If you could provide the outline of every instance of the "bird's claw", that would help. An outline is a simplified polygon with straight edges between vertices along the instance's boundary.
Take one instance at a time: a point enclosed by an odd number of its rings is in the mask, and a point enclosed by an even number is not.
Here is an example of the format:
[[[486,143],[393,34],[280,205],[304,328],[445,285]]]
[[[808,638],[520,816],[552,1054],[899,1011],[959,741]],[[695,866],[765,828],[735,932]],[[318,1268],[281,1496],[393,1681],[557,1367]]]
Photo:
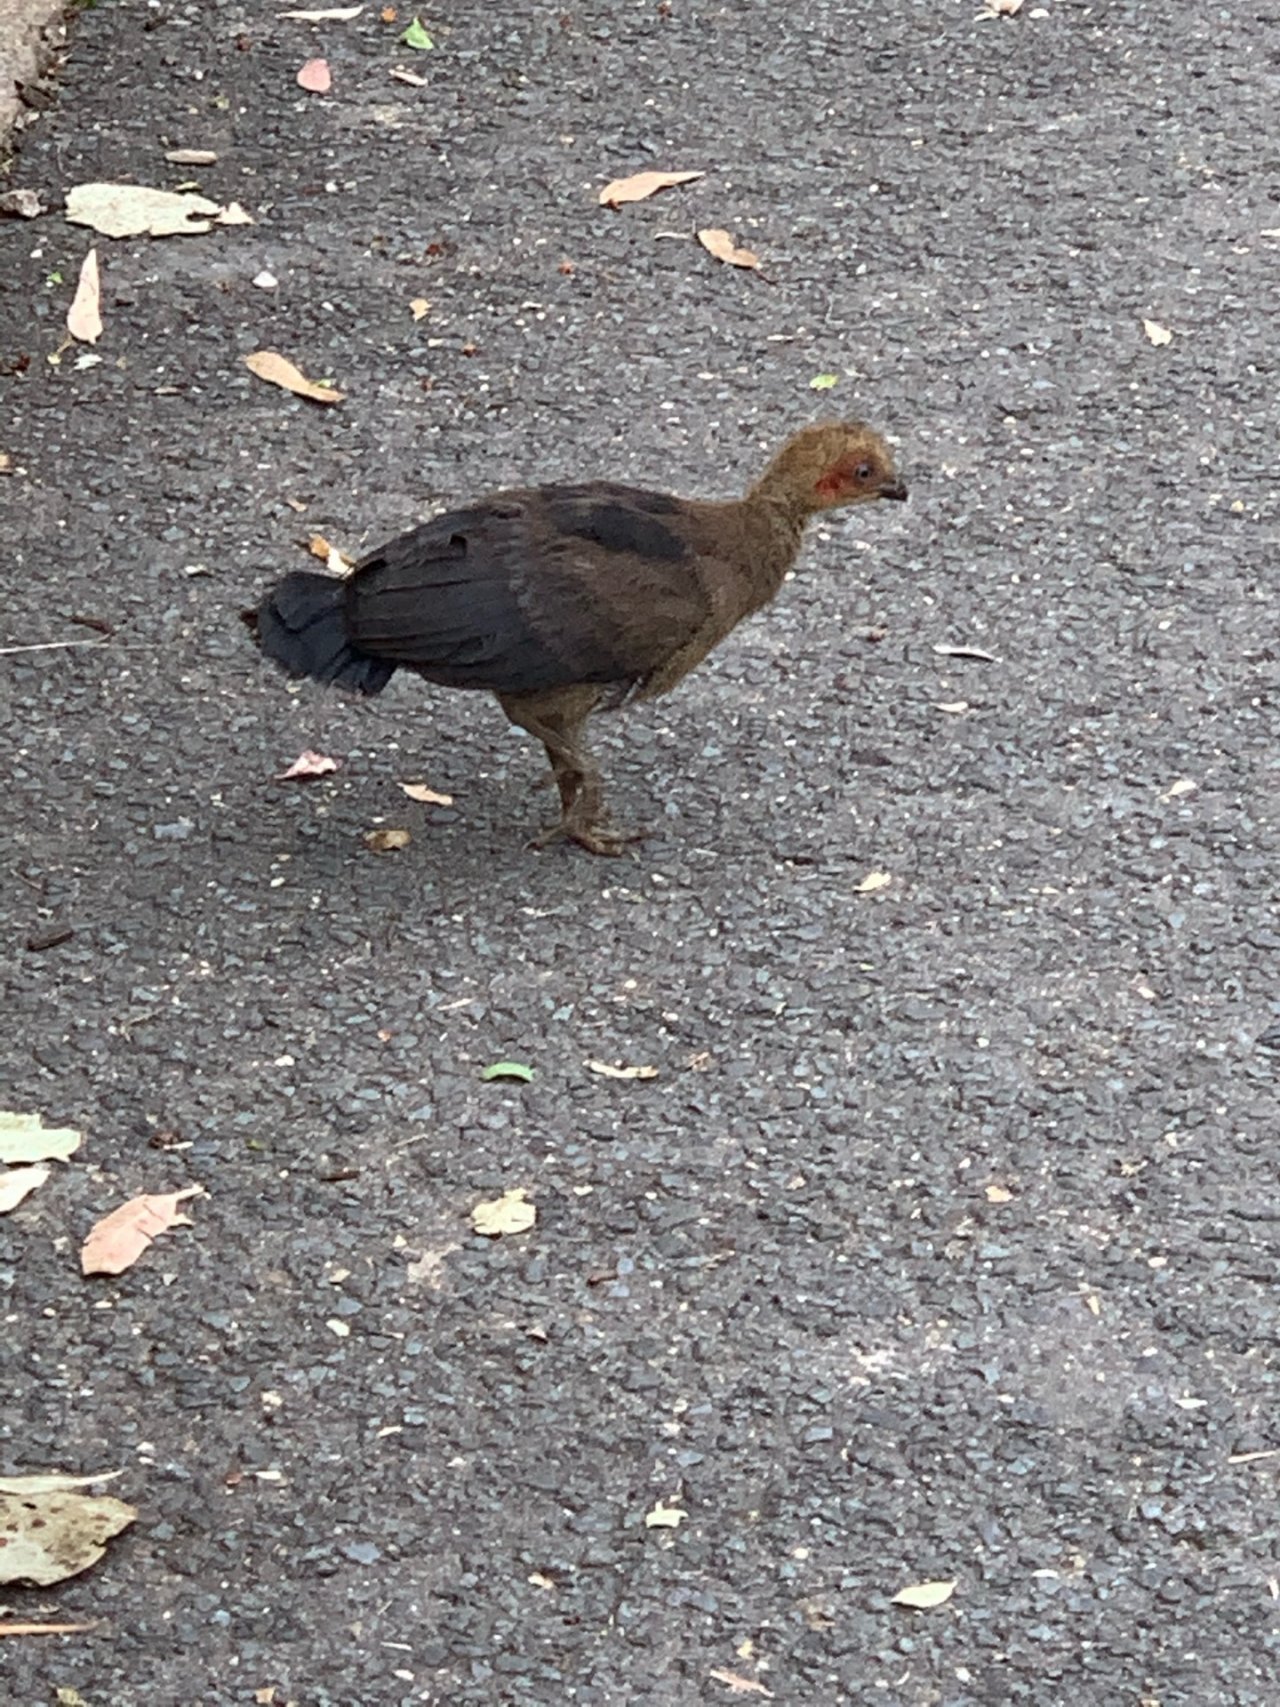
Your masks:
[[[562,819],[534,838],[529,845],[532,849],[543,850],[562,841],[572,842],[591,853],[605,857],[621,857],[628,845],[642,839],[647,831],[624,831],[602,823],[576,823],[569,819]]]

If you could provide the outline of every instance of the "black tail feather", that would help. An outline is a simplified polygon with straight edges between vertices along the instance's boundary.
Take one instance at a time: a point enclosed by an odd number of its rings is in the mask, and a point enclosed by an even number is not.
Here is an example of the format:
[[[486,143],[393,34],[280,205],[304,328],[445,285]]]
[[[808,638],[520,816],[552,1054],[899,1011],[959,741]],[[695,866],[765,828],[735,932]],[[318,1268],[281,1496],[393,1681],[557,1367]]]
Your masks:
[[[294,571],[284,577],[265,598],[257,610],[256,635],[264,653],[294,677],[308,677],[368,696],[382,692],[397,665],[356,649],[348,638],[345,606],[347,588],[345,580],[308,571]]]

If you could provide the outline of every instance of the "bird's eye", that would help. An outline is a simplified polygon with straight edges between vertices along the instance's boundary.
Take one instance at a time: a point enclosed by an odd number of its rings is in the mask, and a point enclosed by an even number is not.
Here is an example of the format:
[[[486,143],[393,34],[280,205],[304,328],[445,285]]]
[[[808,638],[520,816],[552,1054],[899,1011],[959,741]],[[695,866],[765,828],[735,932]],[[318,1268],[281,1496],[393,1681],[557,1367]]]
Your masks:
[[[872,465],[868,462],[864,462],[859,464],[855,471],[855,477],[862,482],[870,479],[873,472]]]

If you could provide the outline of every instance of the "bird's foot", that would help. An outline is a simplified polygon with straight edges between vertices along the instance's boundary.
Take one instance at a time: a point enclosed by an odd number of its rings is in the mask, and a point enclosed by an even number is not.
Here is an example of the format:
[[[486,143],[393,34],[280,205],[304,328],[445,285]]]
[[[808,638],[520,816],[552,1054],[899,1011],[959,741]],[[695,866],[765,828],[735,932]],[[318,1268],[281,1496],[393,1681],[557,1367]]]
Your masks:
[[[641,840],[648,832],[623,830],[599,821],[591,823],[565,818],[546,829],[529,844],[531,848],[541,850],[563,841],[572,842],[591,853],[606,857],[620,857],[631,843]]]

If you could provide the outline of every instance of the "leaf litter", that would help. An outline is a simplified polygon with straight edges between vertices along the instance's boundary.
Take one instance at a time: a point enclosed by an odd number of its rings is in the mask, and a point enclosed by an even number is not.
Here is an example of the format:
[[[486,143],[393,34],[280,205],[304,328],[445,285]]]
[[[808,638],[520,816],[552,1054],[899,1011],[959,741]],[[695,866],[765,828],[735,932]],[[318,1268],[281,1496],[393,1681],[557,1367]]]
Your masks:
[[[891,1603],[919,1610],[931,1610],[950,1600],[957,1585],[958,1579],[929,1581],[904,1587],[891,1597]]]
[[[245,356],[245,363],[256,376],[302,397],[321,404],[330,405],[342,402],[346,394],[332,387],[308,380],[294,363],[278,352],[270,350],[260,350]]]
[[[199,235],[209,231],[216,217],[224,211],[222,205],[194,192],[176,192],[138,185],[107,182],[93,182],[74,186],[66,195],[65,216],[70,223],[88,225],[99,233],[116,239],[137,236]]]
[[[296,83],[305,91],[317,94],[327,94],[332,86],[332,78],[328,62],[322,58],[314,58],[305,62],[296,75]]]
[[[334,773],[340,768],[341,761],[328,755],[308,749],[302,752],[285,770],[277,774],[274,780],[278,781],[301,780],[310,780]]]
[[[508,1190],[496,1199],[480,1201],[471,1212],[471,1224],[475,1232],[486,1237],[497,1237],[525,1232],[534,1226],[536,1221],[536,1206],[527,1200],[525,1188],[519,1187]]]
[[[182,1202],[203,1193],[203,1187],[194,1185],[173,1193],[140,1195],[123,1204],[93,1225],[81,1249],[81,1268],[84,1275],[98,1274],[119,1275],[132,1266],[161,1234],[177,1226],[192,1225],[190,1218],[178,1208]]]
[[[0,1583],[23,1582],[46,1588],[88,1569],[103,1556],[108,1542],[137,1519],[136,1508],[110,1496],[80,1493],[84,1485],[105,1479],[40,1475],[0,1478]]]
[[[600,1076],[618,1080],[653,1080],[659,1076],[657,1067],[650,1065],[619,1065],[592,1058],[587,1060],[585,1064],[590,1071]]]
[[[621,179],[613,180],[598,193],[598,204],[616,207],[621,205],[646,200],[661,190],[701,179],[707,175],[704,171],[670,172],[646,171]]]
[[[714,257],[724,263],[743,269],[759,270],[761,264],[758,256],[752,251],[735,245],[729,232],[717,227],[697,231],[698,242]]]
[[[409,845],[412,839],[408,829],[387,827],[372,829],[364,833],[363,841],[374,853],[384,853],[398,850]]]
[[[0,1174],[0,1214],[8,1213],[21,1204],[29,1194],[44,1184],[50,1176],[51,1170],[46,1164],[34,1164],[12,1168]]]
[[[445,807],[453,806],[453,796],[433,790],[425,784],[400,782],[399,786],[408,798],[420,803]]]
[[[71,336],[79,342],[96,343],[103,330],[100,308],[100,276],[96,248],[90,248],[83,261],[75,294],[67,314],[66,325]]]
[[[83,1133],[71,1128],[45,1128],[39,1114],[21,1114],[13,1112],[0,1112],[0,1163],[29,1163],[50,1160],[67,1160],[83,1141]]]

